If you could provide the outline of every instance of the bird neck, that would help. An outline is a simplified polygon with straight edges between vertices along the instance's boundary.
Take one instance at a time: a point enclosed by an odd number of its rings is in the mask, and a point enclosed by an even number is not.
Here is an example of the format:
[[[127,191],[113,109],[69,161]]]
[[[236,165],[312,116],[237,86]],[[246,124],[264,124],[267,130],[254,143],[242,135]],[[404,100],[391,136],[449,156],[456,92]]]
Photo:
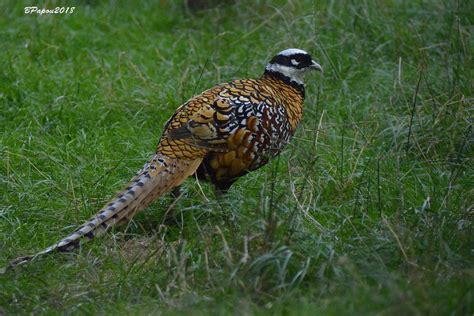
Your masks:
[[[291,131],[294,132],[302,116],[305,94],[303,85],[297,85],[287,79],[282,77],[278,74],[270,73],[266,71],[260,80],[264,86],[268,87],[270,91],[272,91],[276,99],[278,104],[284,107],[287,113]]]
[[[301,94],[304,99],[305,95],[305,89],[304,85],[300,80],[296,81],[281,72],[268,69],[266,69],[262,77],[262,79],[267,79],[275,81],[279,81],[284,83],[290,86],[295,89]]]

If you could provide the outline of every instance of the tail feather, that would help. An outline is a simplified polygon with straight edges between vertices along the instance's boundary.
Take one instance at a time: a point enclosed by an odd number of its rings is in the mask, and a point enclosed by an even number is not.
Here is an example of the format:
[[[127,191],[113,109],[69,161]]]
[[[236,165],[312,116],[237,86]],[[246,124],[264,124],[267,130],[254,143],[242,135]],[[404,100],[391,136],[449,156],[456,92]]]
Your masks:
[[[70,251],[78,247],[84,239],[89,240],[101,235],[111,227],[119,225],[128,221],[139,211],[147,206],[160,196],[175,187],[179,185],[188,177],[195,172],[200,164],[202,159],[190,160],[185,160],[167,157],[161,154],[156,154],[139,172],[130,182],[128,186],[117,194],[112,200],[95,215],[78,228],[72,233],[51,246],[39,252],[34,255],[21,257],[11,261],[5,270],[28,262],[42,255],[57,251]]]

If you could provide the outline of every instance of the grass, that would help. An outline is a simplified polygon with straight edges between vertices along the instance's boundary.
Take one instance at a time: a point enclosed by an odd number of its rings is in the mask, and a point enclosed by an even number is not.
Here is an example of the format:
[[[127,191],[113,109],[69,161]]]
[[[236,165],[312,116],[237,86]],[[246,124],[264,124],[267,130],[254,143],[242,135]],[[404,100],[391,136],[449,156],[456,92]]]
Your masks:
[[[325,69],[324,75],[307,78],[307,97],[303,123],[286,151],[266,167],[243,178],[224,197],[216,198],[211,187],[189,179],[173,209],[171,197],[164,197],[135,218],[127,229],[119,229],[75,252],[48,257],[0,276],[0,314],[255,314],[474,314],[474,263],[473,66],[473,1],[266,1],[228,3],[201,10],[187,9],[181,1],[142,1],[139,7],[124,1],[78,1],[73,15],[25,15],[22,8],[30,3],[4,2],[0,5],[0,71],[1,139],[0,266],[20,255],[33,253],[62,237],[95,212],[117,190],[121,188],[154,150],[166,120],[182,102],[214,84],[236,78],[259,76],[270,57],[288,46],[309,50]],[[44,8],[60,6],[59,2],[47,1]]]

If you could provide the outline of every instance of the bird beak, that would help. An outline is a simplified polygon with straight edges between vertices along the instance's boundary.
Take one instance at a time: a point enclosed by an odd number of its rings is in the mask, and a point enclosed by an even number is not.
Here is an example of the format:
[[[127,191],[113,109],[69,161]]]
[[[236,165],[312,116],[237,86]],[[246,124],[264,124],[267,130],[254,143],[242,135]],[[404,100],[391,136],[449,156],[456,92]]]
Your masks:
[[[312,69],[317,70],[321,72],[323,72],[323,70],[321,66],[322,65],[320,65],[316,62],[313,60],[312,61],[312,65],[309,67]]]

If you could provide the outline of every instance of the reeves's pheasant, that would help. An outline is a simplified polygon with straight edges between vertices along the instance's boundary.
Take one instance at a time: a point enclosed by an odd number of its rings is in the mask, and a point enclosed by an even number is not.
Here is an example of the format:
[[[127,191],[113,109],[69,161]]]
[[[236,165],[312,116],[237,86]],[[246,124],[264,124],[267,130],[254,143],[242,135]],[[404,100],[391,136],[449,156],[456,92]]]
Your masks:
[[[113,226],[129,221],[136,212],[144,208],[161,195],[180,185],[189,176],[197,172],[198,178],[208,180],[214,184],[218,191],[225,192],[241,176],[266,164],[270,158],[276,156],[288,142],[294,133],[301,118],[305,93],[302,76],[310,70],[322,70],[321,66],[313,60],[307,52],[297,49],[286,49],[271,59],[260,79],[250,79],[236,80],[216,86],[194,97],[179,107],[166,124],[155,154],[130,182],[126,188],[121,191],[103,208],[93,217],[68,236],[33,256],[21,257],[11,262],[9,268],[24,263],[36,257],[56,250],[68,251],[77,247],[82,239],[91,239]]]

